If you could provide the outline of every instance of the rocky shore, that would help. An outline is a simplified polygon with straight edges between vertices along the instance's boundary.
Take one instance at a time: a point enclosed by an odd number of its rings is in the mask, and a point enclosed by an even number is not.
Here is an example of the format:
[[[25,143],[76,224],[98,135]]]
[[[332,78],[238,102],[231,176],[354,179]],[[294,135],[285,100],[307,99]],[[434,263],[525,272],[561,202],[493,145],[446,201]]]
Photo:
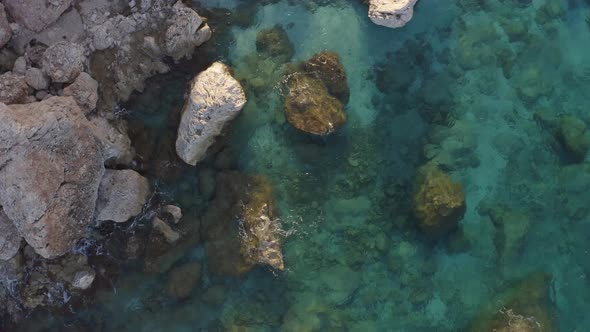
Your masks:
[[[124,223],[142,214],[149,205],[152,190],[150,182],[138,172],[135,153],[126,132],[126,122],[118,117],[119,104],[126,101],[134,91],[142,91],[146,78],[169,70],[169,63],[193,56],[195,49],[210,38],[212,32],[203,18],[180,1],[146,0],[137,2],[81,1],[8,0],[0,5],[0,189],[0,299],[4,304],[0,310],[1,320],[0,329],[39,307],[59,308],[92,287],[97,275],[104,274],[105,267],[89,262],[87,250],[105,240],[97,239],[95,229],[109,223]],[[165,209],[180,219],[181,213],[171,206]]]

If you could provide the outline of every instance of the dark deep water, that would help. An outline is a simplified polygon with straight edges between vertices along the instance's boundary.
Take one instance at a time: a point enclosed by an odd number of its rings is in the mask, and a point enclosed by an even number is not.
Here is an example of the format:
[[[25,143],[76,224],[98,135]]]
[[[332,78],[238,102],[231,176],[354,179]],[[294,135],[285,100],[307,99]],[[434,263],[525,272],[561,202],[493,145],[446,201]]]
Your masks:
[[[590,297],[588,252],[590,167],[570,146],[588,141],[585,125],[590,121],[588,94],[590,81],[590,2],[573,0],[491,1],[461,0],[442,1],[420,0],[413,19],[405,28],[393,30],[373,25],[366,16],[366,7],[355,1],[302,1],[305,5],[292,5],[285,1],[261,1],[258,5],[235,0],[203,0],[199,11],[214,29],[214,39],[197,50],[194,58],[179,65],[172,73],[151,79],[145,91],[135,96],[126,106],[131,138],[144,163],[144,173],[153,180],[160,201],[180,204],[184,213],[180,228],[192,235],[150,273],[145,272],[140,259],[127,263],[116,279],[94,295],[95,301],[72,308],[66,316],[35,315],[24,330],[91,331],[455,331],[469,329],[482,312],[514,309],[493,307],[504,298],[516,297],[518,305],[534,309],[525,313],[545,322],[553,320],[559,331],[590,331]],[[219,262],[207,260],[203,231],[204,215],[216,199],[214,175],[227,169],[268,176],[274,188],[280,212],[286,270],[282,273],[262,266],[240,277],[217,276],[210,272]],[[346,69],[350,91],[347,125],[326,138],[314,138],[297,131],[286,120],[282,110],[282,64],[268,62],[256,54],[256,33],[281,23],[294,47],[293,62],[306,60],[323,49],[338,52]],[[195,167],[184,166],[174,153],[176,129],[190,78],[217,59],[231,65],[246,90],[249,103],[206,160]],[[435,238],[426,236],[417,228],[411,205],[417,169],[431,159],[464,186],[467,209],[456,231]],[[200,263],[200,279],[188,298],[179,301],[169,295],[170,268],[191,262]],[[149,220],[149,211],[127,227],[141,234]],[[526,287],[512,287],[523,279]],[[550,317],[539,318],[537,308]],[[538,331],[556,330],[544,325]],[[225,15],[237,10],[244,15]]]

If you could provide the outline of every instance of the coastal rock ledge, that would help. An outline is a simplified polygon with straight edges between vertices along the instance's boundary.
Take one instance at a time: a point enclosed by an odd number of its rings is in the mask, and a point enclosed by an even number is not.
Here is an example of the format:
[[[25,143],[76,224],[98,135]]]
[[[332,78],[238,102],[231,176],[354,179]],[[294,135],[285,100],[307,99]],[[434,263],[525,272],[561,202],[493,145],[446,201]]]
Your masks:
[[[414,10],[414,6],[418,0],[369,0],[369,10],[368,17],[376,24],[392,28],[397,28],[402,27],[410,21],[413,15]]]

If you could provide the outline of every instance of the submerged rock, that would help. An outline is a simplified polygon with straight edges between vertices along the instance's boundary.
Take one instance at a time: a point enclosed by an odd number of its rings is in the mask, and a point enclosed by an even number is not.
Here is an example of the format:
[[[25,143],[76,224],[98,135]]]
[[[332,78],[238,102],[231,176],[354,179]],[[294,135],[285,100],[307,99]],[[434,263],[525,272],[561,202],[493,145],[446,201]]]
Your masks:
[[[197,75],[191,86],[190,93],[182,112],[182,116],[178,131],[178,135],[176,143],[176,151],[180,158],[190,165],[194,165],[205,157],[207,149],[214,143],[215,139],[221,132],[225,125],[237,116],[246,102],[246,97],[242,88],[237,80],[233,78],[229,67],[217,61],[206,70]]]
[[[170,272],[167,287],[168,294],[172,297],[179,299],[183,299],[189,297],[193,289],[196,287],[200,280],[201,272],[201,265],[196,262],[192,262],[173,269]]]
[[[417,189],[414,195],[414,211],[419,222],[419,227],[424,231],[431,234],[438,235],[455,228],[457,224],[464,214],[466,209],[465,198],[463,187],[460,183],[454,182],[452,178],[437,167],[429,164],[421,168],[417,177]]]
[[[65,254],[85,234],[86,228],[92,221],[99,184],[104,172],[102,151],[99,139],[94,135],[92,127],[72,98],[66,97],[52,97],[41,102],[23,105],[0,105],[0,141],[4,143],[0,148],[0,203],[9,219],[13,221],[19,232],[36,252],[47,259]]]
[[[5,0],[4,5],[16,22],[25,26],[32,31],[39,32],[57,20],[60,16],[71,4],[74,0],[53,0],[49,1],[45,0]]]
[[[287,119],[295,128],[308,133],[319,135],[328,135],[345,124],[347,117],[342,103],[336,98],[330,95],[327,89],[321,80],[302,73],[296,73],[288,76],[288,93],[285,99],[285,112]]]
[[[42,63],[43,71],[51,78],[53,82],[62,83],[66,83],[74,81],[77,77],[84,69],[84,64],[86,60],[83,47],[75,43],[63,41],[52,45],[44,52]]]
[[[369,0],[369,18],[376,24],[392,28],[397,28],[402,27],[412,19],[414,6],[418,0]]]
[[[173,223],[176,224],[179,222],[182,217],[182,211],[180,207],[173,205],[165,205],[161,210],[162,213],[171,217]]]
[[[558,331],[553,318],[554,309],[552,308],[550,296],[549,292],[550,288],[551,276],[541,273],[534,273],[515,284],[497,295],[483,311],[470,325],[467,331],[478,332],[490,332],[494,331],[503,332],[551,332]]]
[[[492,221],[496,230],[494,241],[495,247],[502,260],[513,259],[518,256],[530,227],[530,221],[529,216],[521,212],[512,210],[502,205],[496,206],[489,206],[481,203],[478,209],[481,214],[488,214]]]
[[[259,55],[266,57],[275,58],[277,62],[284,63],[289,61],[292,57],[294,53],[294,49],[293,45],[289,39],[287,34],[282,25],[277,24],[273,27],[261,30],[257,33],[256,40],[256,49]]]
[[[566,116],[561,118],[557,127],[556,137],[567,151],[572,155],[576,162],[580,162],[584,160],[587,153],[590,147],[590,140],[586,134],[587,128],[585,122],[573,116]]]
[[[257,264],[267,265],[279,270],[284,270],[283,256],[281,250],[280,228],[272,188],[269,180],[262,176],[247,175],[236,172],[226,172],[218,175],[216,200],[205,216],[205,228],[206,248],[210,263],[209,268],[213,273],[218,274],[240,275],[249,271]]]
[[[141,212],[145,204],[150,193],[150,189],[148,180],[133,170],[106,170],[99,187],[98,194],[98,199],[96,204],[97,220],[104,221],[124,222],[137,215]]]
[[[316,54],[309,59],[304,65],[304,70],[313,77],[320,79],[327,89],[329,94],[339,99],[345,105],[348,101],[350,93],[348,85],[347,78],[344,68],[337,53],[330,51],[324,51]]]
[[[176,242],[180,239],[180,234],[171,228],[168,224],[157,217],[156,216],[152,222],[152,225],[153,229],[160,233],[170,245]]]

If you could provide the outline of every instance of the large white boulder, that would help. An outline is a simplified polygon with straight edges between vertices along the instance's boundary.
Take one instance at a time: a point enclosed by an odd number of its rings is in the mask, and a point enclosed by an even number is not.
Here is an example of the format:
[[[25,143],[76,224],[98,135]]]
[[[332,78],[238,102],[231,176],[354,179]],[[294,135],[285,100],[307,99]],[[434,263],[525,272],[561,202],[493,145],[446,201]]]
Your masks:
[[[369,18],[376,24],[392,28],[397,28],[402,27],[412,19],[414,6],[418,0],[370,0],[369,5]]]
[[[242,109],[246,102],[246,96],[240,84],[231,74],[230,68],[221,62],[216,62],[196,77],[192,83],[189,96],[183,109],[176,144],[176,151],[180,158],[190,165],[194,165],[205,157],[207,149],[211,146],[226,124],[235,118]]]

